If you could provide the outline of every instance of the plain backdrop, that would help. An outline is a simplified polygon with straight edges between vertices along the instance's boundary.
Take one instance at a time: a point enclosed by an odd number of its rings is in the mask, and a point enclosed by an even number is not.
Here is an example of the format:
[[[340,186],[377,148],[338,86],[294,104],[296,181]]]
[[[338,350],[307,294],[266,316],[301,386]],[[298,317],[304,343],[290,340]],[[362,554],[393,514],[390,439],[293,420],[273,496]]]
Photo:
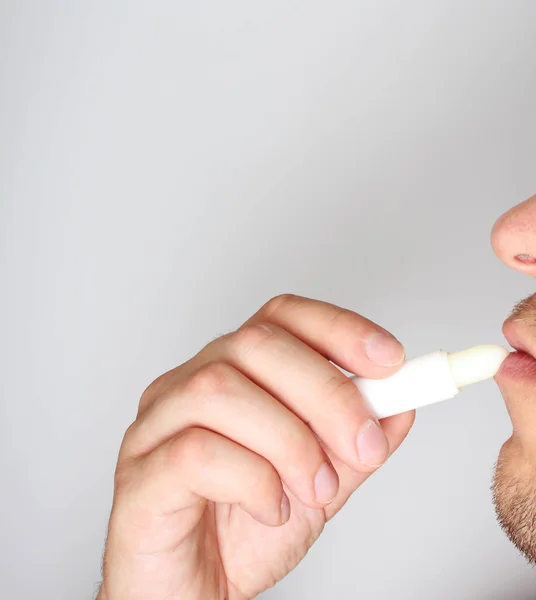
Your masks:
[[[236,328],[274,294],[288,292],[323,299],[363,313],[396,333],[411,356],[440,348],[455,350],[479,343],[502,343],[501,324],[516,301],[534,291],[534,283],[500,264],[490,249],[489,231],[500,213],[536,192],[536,69],[534,0],[405,0],[138,1],[4,0],[0,2],[0,121],[1,395],[0,438],[2,463],[0,593],[5,599],[91,599],[98,584],[117,452],[125,429],[134,418],[141,393],[156,376],[181,363],[215,337]],[[408,440],[390,462],[358,491],[297,569],[262,598],[271,600],[372,598],[376,600],[528,600],[536,597],[536,577],[496,525],[489,488],[496,454],[511,432],[506,411],[493,381],[468,389],[454,401],[421,410]]]

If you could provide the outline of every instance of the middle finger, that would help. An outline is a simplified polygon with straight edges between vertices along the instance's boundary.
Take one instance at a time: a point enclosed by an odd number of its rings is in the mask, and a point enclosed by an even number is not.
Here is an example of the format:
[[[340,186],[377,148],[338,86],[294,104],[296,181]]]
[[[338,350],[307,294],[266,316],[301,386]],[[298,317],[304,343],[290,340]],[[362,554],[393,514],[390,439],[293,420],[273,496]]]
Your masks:
[[[381,426],[370,410],[354,383],[326,358],[281,327],[267,322],[254,322],[213,341],[201,352],[204,360],[228,362],[290,409],[308,425],[328,449],[349,466],[356,470],[367,472],[383,463],[389,454],[389,444]]]

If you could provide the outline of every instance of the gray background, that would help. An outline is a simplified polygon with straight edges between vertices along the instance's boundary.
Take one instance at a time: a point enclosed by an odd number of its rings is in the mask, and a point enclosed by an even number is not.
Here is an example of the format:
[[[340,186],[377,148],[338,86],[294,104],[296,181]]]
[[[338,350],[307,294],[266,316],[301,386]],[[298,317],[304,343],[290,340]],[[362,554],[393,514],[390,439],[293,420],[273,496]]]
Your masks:
[[[516,300],[534,291],[533,282],[499,264],[489,247],[489,231],[498,214],[536,191],[536,53],[534,49],[536,2],[507,0],[305,1],[94,2],[5,0],[0,3],[0,184],[2,357],[0,435],[3,478],[0,583],[3,598],[90,599],[99,580],[100,561],[110,504],[115,457],[124,431],[134,417],[140,393],[157,375],[187,359],[213,338],[236,327],[273,295],[287,291],[322,299],[359,311],[389,328],[405,343],[409,355],[502,340],[500,324]],[[536,576],[497,528],[488,488],[495,458],[511,427],[493,381],[468,389],[455,401],[421,410],[409,439],[396,456],[357,493],[295,572],[263,597],[268,599],[323,598],[527,600],[536,596]]]

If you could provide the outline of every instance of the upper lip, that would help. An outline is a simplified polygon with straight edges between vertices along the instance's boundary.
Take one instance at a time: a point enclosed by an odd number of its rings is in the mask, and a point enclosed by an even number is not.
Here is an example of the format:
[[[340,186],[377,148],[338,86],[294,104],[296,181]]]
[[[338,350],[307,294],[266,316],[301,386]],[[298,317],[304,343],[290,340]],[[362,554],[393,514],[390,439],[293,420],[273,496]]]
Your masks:
[[[513,314],[504,322],[502,332],[511,347],[518,351],[524,352],[536,358],[536,293],[519,304],[514,310]]]

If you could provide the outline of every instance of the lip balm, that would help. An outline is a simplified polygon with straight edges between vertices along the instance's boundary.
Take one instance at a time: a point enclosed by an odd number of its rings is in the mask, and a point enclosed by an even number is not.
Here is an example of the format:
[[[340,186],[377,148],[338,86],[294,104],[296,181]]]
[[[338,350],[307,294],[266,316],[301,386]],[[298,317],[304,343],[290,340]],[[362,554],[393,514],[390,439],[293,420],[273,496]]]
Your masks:
[[[386,379],[371,379],[354,376],[350,377],[355,383],[377,418],[383,418],[453,398],[457,395],[462,387],[494,377],[509,352],[504,347],[495,345],[480,345],[455,353],[449,353],[442,350],[406,361],[398,372]]]

